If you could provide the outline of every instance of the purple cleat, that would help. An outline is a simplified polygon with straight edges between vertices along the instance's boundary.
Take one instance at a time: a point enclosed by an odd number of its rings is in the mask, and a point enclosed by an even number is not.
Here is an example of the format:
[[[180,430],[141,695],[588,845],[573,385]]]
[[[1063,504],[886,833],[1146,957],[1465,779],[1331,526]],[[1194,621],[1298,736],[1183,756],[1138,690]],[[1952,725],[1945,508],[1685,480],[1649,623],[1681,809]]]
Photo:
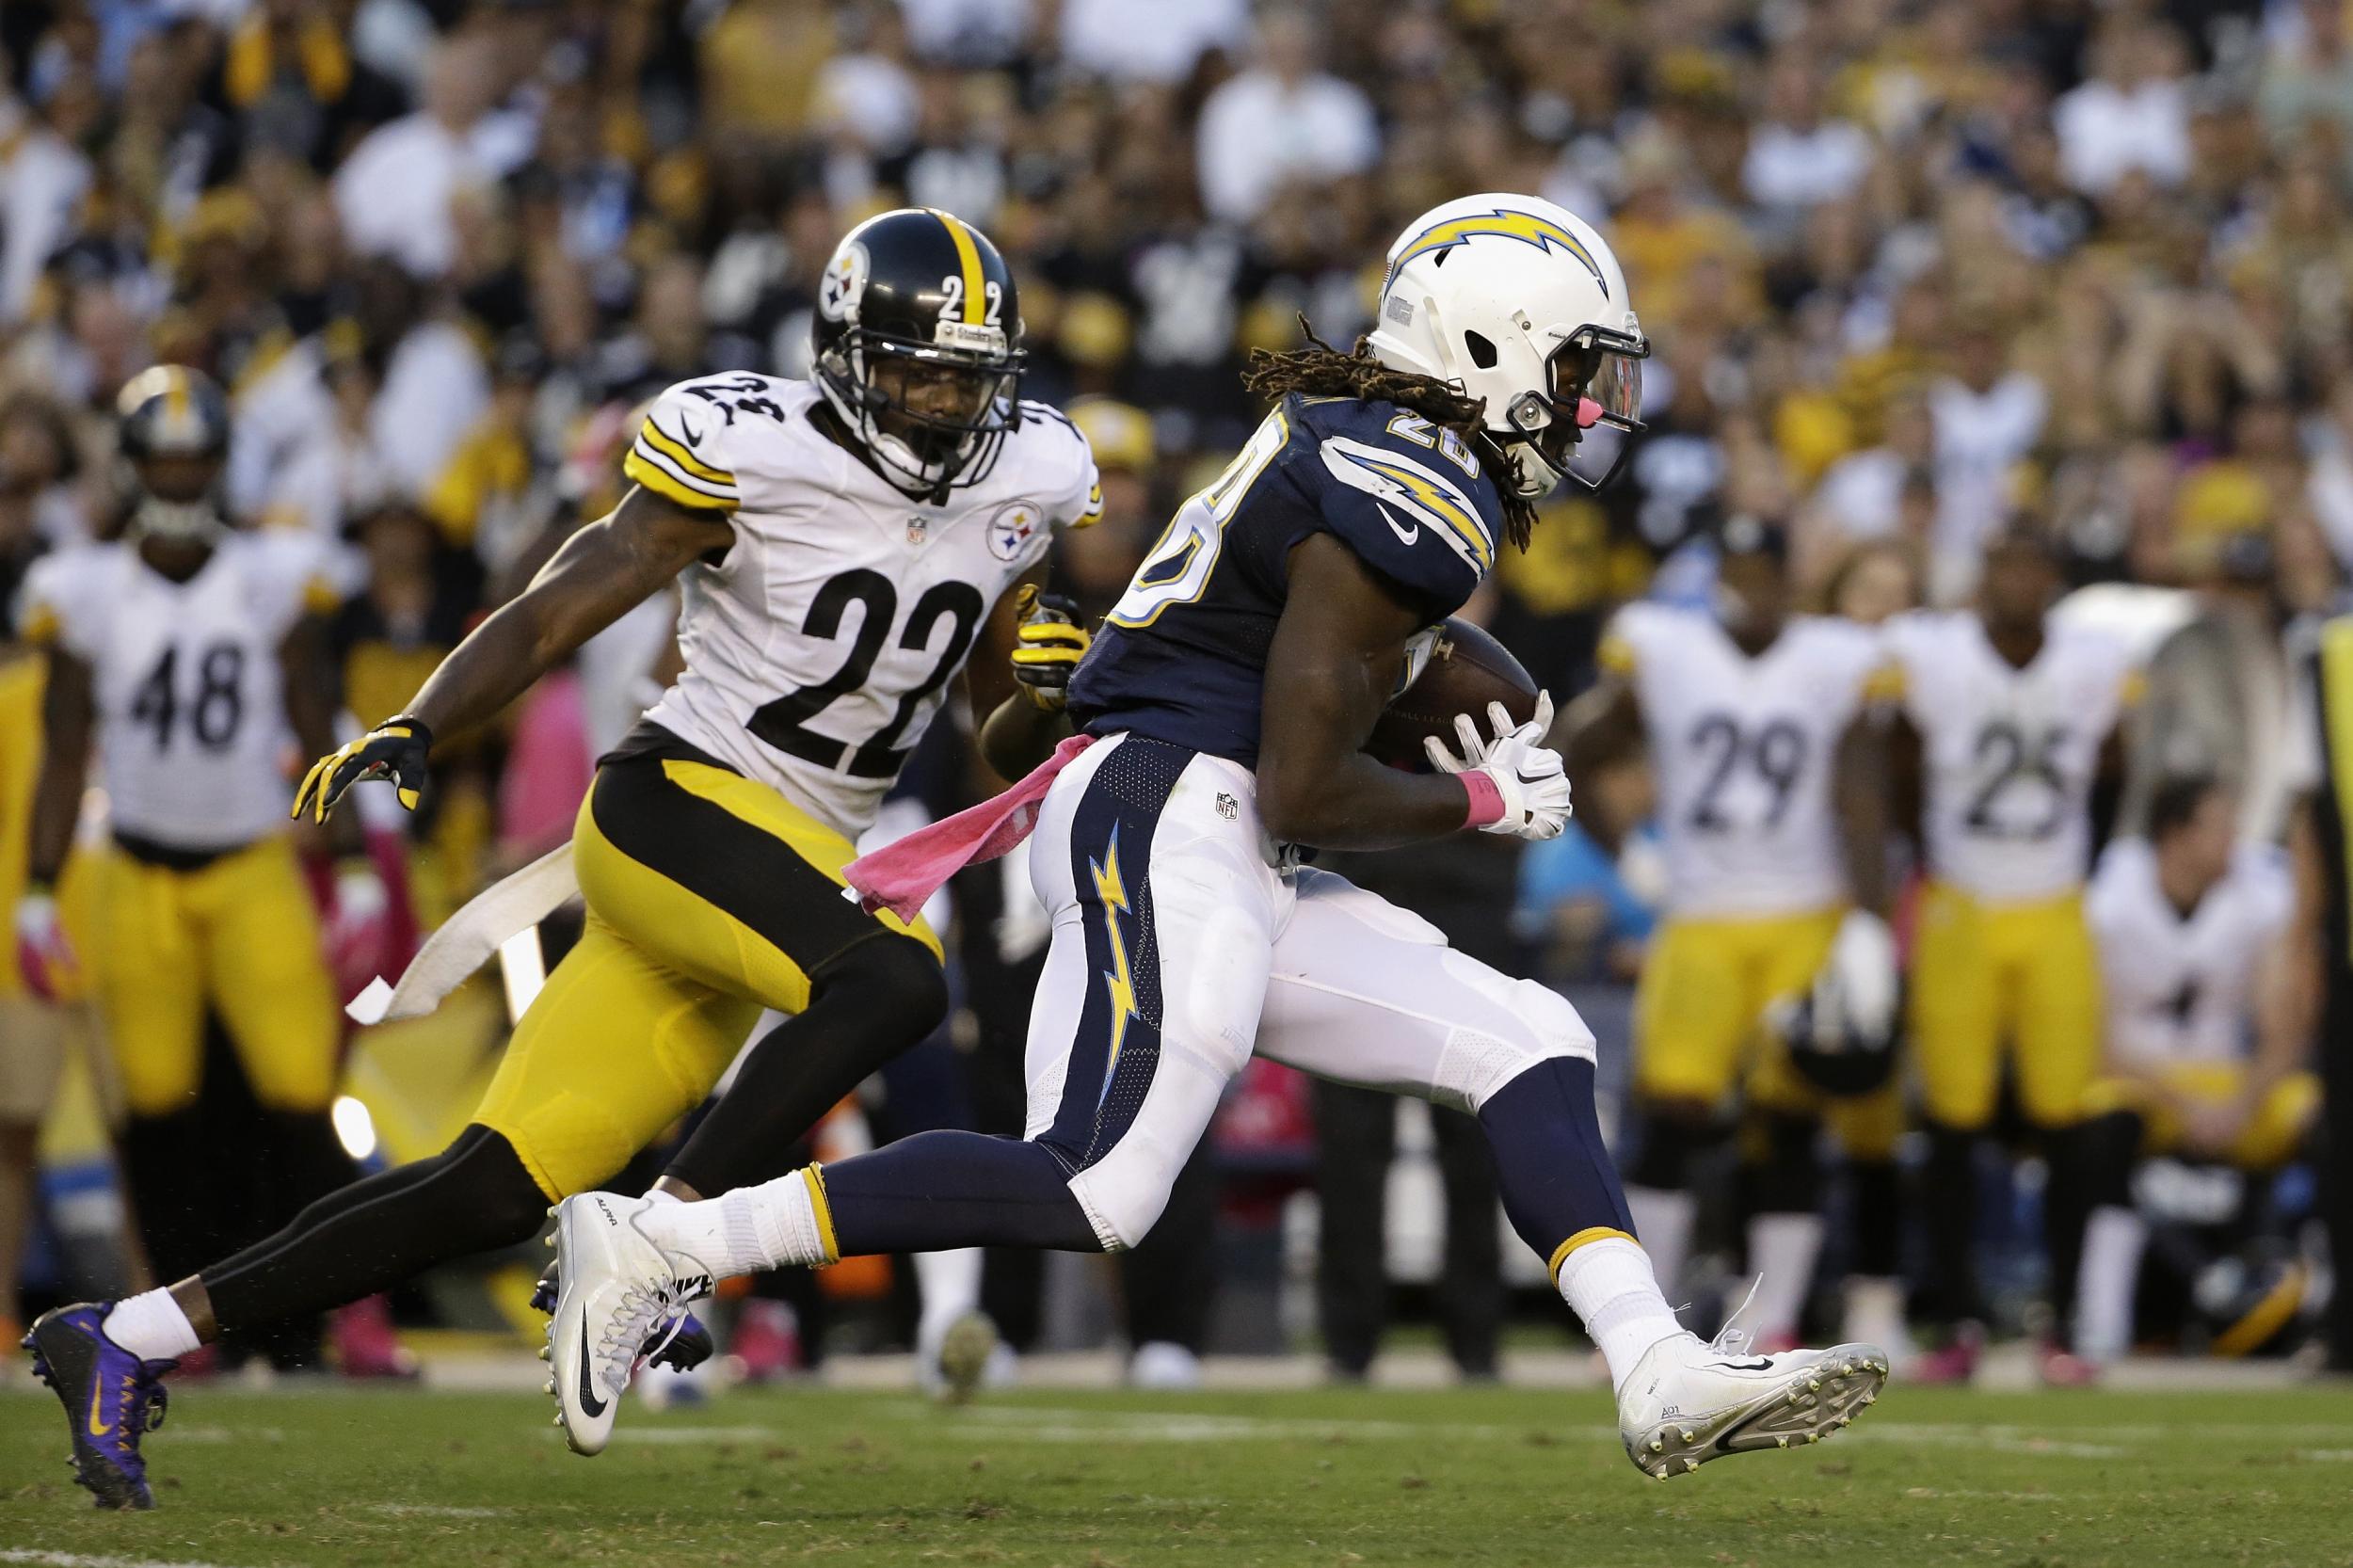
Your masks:
[[[162,1424],[168,1398],[161,1379],[178,1364],[172,1360],[143,1361],[110,1339],[102,1326],[112,1303],[76,1304],[54,1310],[38,1319],[21,1343],[33,1353],[33,1371],[57,1395],[66,1410],[72,1437],[72,1462],[78,1483],[91,1492],[101,1509],[149,1509],[154,1507],[140,1449],[141,1437]]]

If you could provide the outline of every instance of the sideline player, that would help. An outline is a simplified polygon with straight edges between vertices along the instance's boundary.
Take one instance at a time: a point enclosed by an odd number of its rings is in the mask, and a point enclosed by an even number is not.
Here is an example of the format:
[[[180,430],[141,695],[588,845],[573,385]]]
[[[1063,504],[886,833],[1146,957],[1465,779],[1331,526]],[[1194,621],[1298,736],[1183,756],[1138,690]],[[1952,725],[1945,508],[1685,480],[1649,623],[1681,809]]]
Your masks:
[[[1116,1252],[1146,1235],[1226,1085],[1255,1051],[1321,1076],[1422,1096],[1476,1114],[1490,1138],[1507,1211],[1611,1366],[1628,1457],[1660,1480],[1726,1453],[1816,1440],[1876,1397],[1886,1361],[1869,1345],[1750,1359],[1681,1332],[1638,1244],[1593,1110],[1593,1038],[1564,1000],[1450,952],[1433,926],[1299,859],[1298,845],[1373,850],[1473,828],[1543,840],[1560,832],[1570,800],[1560,757],[1540,744],[1545,724],[1460,724],[1465,750],[1429,776],[1386,769],[1359,749],[1410,668],[1409,648],[1478,586],[1504,544],[1525,544],[1534,503],[1577,464],[1582,432],[1600,422],[1634,427],[1643,340],[1615,261],[1597,233],[1550,202],[1483,195],[1425,214],[1393,248],[1375,333],[1352,355],[1319,347],[1261,361],[1249,384],[1277,405],[1223,474],[1181,506],[1071,683],[1068,710],[1082,734],[991,809],[1009,812],[1043,785],[1030,865],[1053,932],[1030,1030],[1031,1105],[1025,1139],[941,1130],[704,1203],[676,1206],[588,1192],[561,1206],[556,1238],[566,1290],[550,1327],[559,1416],[578,1448],[600,1448],[642,1335],[717,1275],[972,1243]],[[947,845],[985,818],[944,825],[927,848]]]
[[[1751,519],[1734,519],[1719,531],[1718,608],[1712,612],[1642,600],[1620,610],[1600,649],[1606,680],[1573,710],[1568,759],[1578,776],[1646,740],[1657,774],[1668,878],[1667,914],[1644,961],[1637,999],[1633,1091],[1644,1116],[1641,1153],[1628,1175],[1627,1200],[1662,1284],[1677,1282],[1696,1210],[1693,1176],[1708,1147],[1732,1134],[1736,1111],[1746,1114],[1763,1147],[1743,1171],[1750,1266],[1763,1276],[1754,1300],[1754,1335],[1764,1350],[1791,1348],[1824,1236],[1817,1130],[1827,1115],[1851,1152],[1892,1160],[1902,1113],[1893,1088],[1829,1098],[1801,1074],[1764,1019],[1772,1003],[1808,989],[1838,949],[1879,955],[1892,996],[1894,947],[1886,923],[1885,826],[1877,722],[1867,712],[1887,656],[1875,632],[1842,618],[1795,615],[1783,533]],[[1883,1086],[1890,1053],[1875,1052]]]
[[[1083,437],[1052,409],[1017,400],[1022,357],[1015,280],[992,244],[952,215],[908,208],[873,217],[847,235],[824,271],[815,327],[816,383],[733,374],[684,381],[657,399],[623,465],[633,487],[612,514],[574,534],[520,598],[497,611],[440,665],[407,712],[314,765],[296,806],[323,816],[355,781],[389,776],[412,808],[424,786],[432,738],[483,723],[612,620],[681,576],[683,674],[600,769],[576,824],[571,863],[590,911],[584,934],[523,1016],[476,1116],[445,1152],[360,1183],[303,1212],[286,1230],[163,1291],[49,1314],[28,1338],[69,1412],[82,1480],[107,1506],[152,1506],[138,1443],[172,1360],[225,1329],[363,1296],[445,1260],[525,1240],[541,1228],[549,1202],[609,1178],[663,1128],[705,1098],[766,1005],[789,1016],[747,1054],[734,1084],[668,1166],[664,1195],[724,1192],[792,1142],[875,1065],[924,1036],[947,1006],[937,937],[920,921],[866,915],[840,896],[851,849],[978,639],[1011,646],[1014,585],[1038,574],[1054,527],[1092,522],[1100,496]],[[93,1398],[111,1418],[86,1433]]]
[[[2134,1290],[2148,1226],[2130,1196],[2131,1169],[2140,1158],[2183,1152],[2233,1165],[2250,1178],[2247,1215],[2261,1212],[2260,1191],[2299,1150],[2320,1109],[2319,1082],[2306,1065],[2310,1026],[2288,940],[2297,892],[2285,855],[2273,847],[2238,840],[2236,802],[2215,779],[2200,776],[2166,780],[2152,794],[2147,838],[2120,839],[2106,847],[2091,884],[2086,910],[2100,949],[2105,1018],[2105,1073],[2092,1098],[2107,1113],[2091,1127],[2100,1136],[2098,1179],[2083,1248],[2074,1336],[2075,1352],[2093,1367],[2114,1361],[2130,1346]]]
[[[1929,1310],[1950,1342],[1915,1364],[1913,1376],[1945,1383],[1971,1376],[1981,1338],[1974,1265],[1976,1146],[1993,1123],[2007,1067],[2023,1118],[2045,1142],[2052,1176],[2044,1210],[2055,1298],[2065,1320],[2086,1215],[2089,1147],[2080,1129],[2100,1063],[2099,965],[2082,903],[2092,837],[2090,796],[2097,778],[2117,776],[2122,753],[2118,725],[2138,684],[2125,648],[2102,633],[2049,617],[2062,581],[2047,540],[2015,528],[1988,542],[1976,612],[1906,614],[1884,629],[1904,688],[1891,743],[1891,774],[1911,800],[1898,808],[1899,826],[1915,824],[1929,879],[1918,905],[1910,997],[1913,1053],[1929,1143],[1924,1222],[1934,1272]],[[2042,1374],[2053,1383],[2082,1382],[2087,1369],[2056,1342],[2042,1348]]]
[[[319,550],[309,536],[236,528],[222,510],[219,486],[231,433],[228,401],[201,373],[168,364],[136,376],[118,395],[120,455],[136,487],[122,537],[63,551],[36,562],[23,585],[22,634],[46,652],[38,772],[16,930],[20,966],[34,994],[56,1000],[87,975],[128,1111],[120,1144],[128,1188],[151,1256],[168,1266],[190,1176],[222,1159],[205,1141],[199,1106],[207,1014],[217,1015],[267,1123],[269,1147],[298,1204],[348,1182],[353,1172],[329,1122],[344,1030],[315,905],[287,830],[285,762],[294,746],[332,747],[334,702],[321,616],[335,603]],[[60,920],[56,887],[75,835],[93,744],[112,837],[95,862],[87,951],[77,956]],[[387,898],[352,822],[330,835],[339,858],[328,946],[376,948]]]

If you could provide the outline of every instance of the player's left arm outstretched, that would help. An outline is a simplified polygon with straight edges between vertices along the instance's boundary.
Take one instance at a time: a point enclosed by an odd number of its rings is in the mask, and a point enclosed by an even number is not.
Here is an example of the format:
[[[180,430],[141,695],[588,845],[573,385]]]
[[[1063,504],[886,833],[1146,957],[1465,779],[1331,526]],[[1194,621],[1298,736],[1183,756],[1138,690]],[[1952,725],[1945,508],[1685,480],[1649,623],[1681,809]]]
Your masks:
[[[297,792],[293,811],[324,823],[349,786],[364,778],[391,777],[405,807],[414,809],[422,794],[433,736],[466,728],[490,718],[584,643],[706,554],[726,550],[735,537],[725,510],[688,509],[641,487],[631,489],[614,512],[572,535],[521,594],[484,620],[435,670],[404,712],[315,763]]]
[[[1377,850],[1443,836],[1469,825],[1541,840],[1558,835],[1569,815],[1569,786],[1560,757],[1540,744],[1550,720],[1548,698],[1528,726],[1496,721],[1493,738],[1473,745],[1459,773],[1406,774],[1385,766],[1361,750],[1396,689],[1408,640],[1427,620],[1426,611],[1405,602],[1337,537],[1318,531],[1292,549],[1289,590],[1268,658],[1262,708],[1266,719],[1257,772],[1261,817],[1276,839],[1333,849]]]

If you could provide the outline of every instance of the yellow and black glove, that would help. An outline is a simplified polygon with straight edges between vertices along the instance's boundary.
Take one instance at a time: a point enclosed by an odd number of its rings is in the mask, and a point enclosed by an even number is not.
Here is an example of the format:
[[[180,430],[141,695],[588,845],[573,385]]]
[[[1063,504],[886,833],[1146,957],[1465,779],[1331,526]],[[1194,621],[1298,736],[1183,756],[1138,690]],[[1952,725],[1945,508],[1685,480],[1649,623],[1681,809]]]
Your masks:
[[[1032,704],[1042,712],[1058,712],[1064,708],[1069,680],[1091,644],[1091,633],[1077,622],[1077,602],[1062,595],[1041,595],[1034,584],[1024,584],[1016,590],[1016,610],[1020,621],[1016,647],[1010,656],[1013,671]]]
[[[416,810],[426,777],[431,734],[422,721],[401,714],[312,764],[296,792],[291,814],[297,819],[307,812],[323,824],[346,791],[362,779],[392,777],[402,807]]]

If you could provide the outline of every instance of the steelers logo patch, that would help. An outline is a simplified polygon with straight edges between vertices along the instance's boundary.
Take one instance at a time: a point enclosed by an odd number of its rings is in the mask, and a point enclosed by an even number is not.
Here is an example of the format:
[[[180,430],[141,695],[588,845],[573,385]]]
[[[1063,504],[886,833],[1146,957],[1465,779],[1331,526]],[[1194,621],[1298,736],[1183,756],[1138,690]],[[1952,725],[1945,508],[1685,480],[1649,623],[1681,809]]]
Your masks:
[[[840,321],[853,315],[861,298],[870,272],[870,261],[864,244],[853,243],[840,247],[828,264],[821,280],[818,303],[821,313],[828,320]]]
[[[1000,560],[1011,561],[1017,559],[1044,524],[1043,508],[1034,501],[1023,499],[1005,504],[990,519],[987,525],[987,543],[992,553]]]

